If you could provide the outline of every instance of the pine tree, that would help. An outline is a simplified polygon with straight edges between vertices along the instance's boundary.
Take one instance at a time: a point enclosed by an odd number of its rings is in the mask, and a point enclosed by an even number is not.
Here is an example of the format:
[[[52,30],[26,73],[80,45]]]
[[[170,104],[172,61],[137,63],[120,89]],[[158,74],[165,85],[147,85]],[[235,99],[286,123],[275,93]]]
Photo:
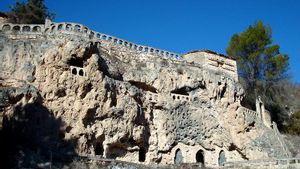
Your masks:
[[[279,116],[283,114],[285,104],[282,96],[284,95],[284,90],[281,89],[280,82],[286,80],[287,76],[288,62],[288,55],[280,53],[280,45],[273,44],[271,27],[264,25],[260,20],[251,25],[244,31],[239,34],[235,34],[232,36],[226,51],[229,56],[236,58],[237,61],[239,77],[246,91],[246,96],[243,102],[244,106],[254,109],[255,107],[255,99],[260,95],[266,103],[267,108],[274,112],[273,116],[275,119]]]
[[[53,19],[54,19],[55,14],[48,11],[48,9],[45,5],[43,0],[28,0],[27,3],[23,2],[16,2],[16,5],[12,7],[11,6],[11,10],[8,14],[9,17],[12,22],[17,23],[36,24],[42,24],[44,23],[46,18]]]

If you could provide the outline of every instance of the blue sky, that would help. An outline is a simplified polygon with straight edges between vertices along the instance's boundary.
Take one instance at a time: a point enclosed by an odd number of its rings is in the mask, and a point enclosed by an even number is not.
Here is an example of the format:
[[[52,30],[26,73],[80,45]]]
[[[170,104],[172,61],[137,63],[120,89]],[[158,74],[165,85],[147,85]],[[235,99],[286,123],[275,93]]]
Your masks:
[[[261,20],[266,24],[272,26],[273,38],[274,43],[281,45],[281,52],[290,55],[290,67],[289,71],[292,76],[292,81],[300,83],[300,1],[296,0],[210,0],[203,1],[199,0],[97,0],[45,0],[46,4],[50,10],[56,13],[55,22],[74,22],[81,23],[96,31],[105,33],[137,43],[171,51],[178,53],[185,53],[192,50],[201,49],[208,49],[225,54],[225,50],[232,35],[242,31],[257,20]],[[16,0],[0,0],[0,11],[7,11],[11,5],[15,4]]]

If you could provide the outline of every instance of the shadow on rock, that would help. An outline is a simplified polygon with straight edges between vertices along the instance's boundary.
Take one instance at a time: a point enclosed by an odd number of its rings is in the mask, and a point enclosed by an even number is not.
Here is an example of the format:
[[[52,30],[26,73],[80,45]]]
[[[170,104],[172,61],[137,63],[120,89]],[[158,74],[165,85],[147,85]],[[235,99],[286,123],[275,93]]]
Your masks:
[[[3,117],[3,127],[0,134],[0,168],[48,168],[52,165],[65,165],[71,161],[75,154],[74,149],[76,141],[74,140],[64,140],[64,124],[60,119],[56,119],[48,109],[40,103],[31,103],[21,106],[20,105],[14,106],[12,111]]]

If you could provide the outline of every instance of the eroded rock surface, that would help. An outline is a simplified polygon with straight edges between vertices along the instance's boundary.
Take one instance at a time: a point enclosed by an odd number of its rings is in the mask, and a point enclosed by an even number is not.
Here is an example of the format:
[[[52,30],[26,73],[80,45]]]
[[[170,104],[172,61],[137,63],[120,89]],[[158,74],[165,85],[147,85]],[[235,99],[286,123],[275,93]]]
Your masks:
[[[265,125],[261,119],[261,115],[253,114],[241,106],[240,102],[244,95],[243,89],[237,80],[236,71],[236,65],[231,65],[235,69],[230,70],[221,65],[228,63],[236,63],[230,59],[211,52],[203,51],[194,52],[191,56],[187,54],[178,59],[138,50],[106,40],[88,36],[82,32],[74,32],[75,25],[70,31],[60,30],[58,24],[53,24],[55,30],[43,29],[39,32],[15,32],[2,30],[0,34],[0,101],[3,131],[8,131],[16,133],[23,127],[25,134],[38,131],[35,135],[36,145],[32,145],[33,151],[45,153],[52,152],[54,157],[59,158],[63,155],[97,156],[133,162],[138,162],[164,164],[173,164],[176,154],[180,150],[184,163],[204,162],[208,166],[216,166],[225,161],[233,161],[280,157],[284,157],[285,153],[271,127]],[[217,58],[217,66],[210,68],[203,64],[197,64],[196,60],[188,60],[192,57],[202,57],[208,57]],[[16,135],[19,139],[25,135]],[[231,73],[226,73],[225,68]]]

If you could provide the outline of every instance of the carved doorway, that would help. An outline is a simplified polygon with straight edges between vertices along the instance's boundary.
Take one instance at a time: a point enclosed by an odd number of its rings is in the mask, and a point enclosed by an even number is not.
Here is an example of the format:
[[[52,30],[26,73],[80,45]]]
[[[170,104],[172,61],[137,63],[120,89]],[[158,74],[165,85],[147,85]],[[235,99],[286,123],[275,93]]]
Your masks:
[[[204,151],[203,150],[199,150],[196,154],[196,162],[202,164],[200,165],[204,166]]]
[[[183,159],[182,153],[180,149],[177,149],[175,153],[174,162],[174,163],[178,165],[182,163]]]

